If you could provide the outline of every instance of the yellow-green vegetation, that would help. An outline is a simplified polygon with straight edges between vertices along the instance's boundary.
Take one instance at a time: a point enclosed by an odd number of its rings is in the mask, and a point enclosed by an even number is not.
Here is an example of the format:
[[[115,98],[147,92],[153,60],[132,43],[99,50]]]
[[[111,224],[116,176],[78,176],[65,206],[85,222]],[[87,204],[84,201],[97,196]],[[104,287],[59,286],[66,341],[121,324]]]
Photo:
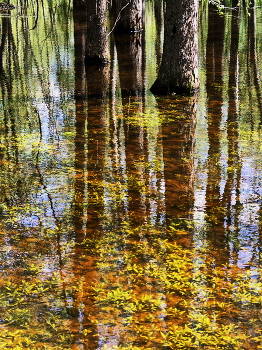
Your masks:
[[[117,232],[104,232],[104,236],[97,240],[87,239],[80,245],[75,246],[81,268],[74,267],[74,279],[69,271],[59,274],[54,272],[44,273],[45,264],[25,263],[20,272],[20,279],[11,275],[1,275],[0,286],[0,301],[1,317],[0,348],[9,349],[71,349],[77,335],[79,343],[91,344],[99,339],[102,349],[199,349],[220,350],[260,349],[262,340],[261,329],[262,292],[261,269],[250,266],[250,269],[242,269],[232,263],[221,265],[207,246],[196,248],[183,246],[170,239],[160,238],[163,233],[151,227],[141,226],[132,230],[128,223],[124,222]]]
[[[93,284],[95,302],[99,311],[97,322],[102,324],[117,328],[124,340],[116,349],[134,349],[128,344],[133,343],[138,349],[159,349],[168,347],[168,349],[260,349],[261,296],[262,286],[260,279],[261,270],[257,269],[245,271],[232,264],[225,266],[216,265],[211,253],[208,249],[188,249],[170,241],[158,239],[159,233],[151,229],[140,242],[133,242],[132,235],[128,235],[123,243],[123,236],[109,235],[96,244],[100,257],[98,261],[98,267],[101,271],[99,289]],[[124,245],[126,249],[120,254],[119,247]],[[109,261],[107,266],[104,261]]]

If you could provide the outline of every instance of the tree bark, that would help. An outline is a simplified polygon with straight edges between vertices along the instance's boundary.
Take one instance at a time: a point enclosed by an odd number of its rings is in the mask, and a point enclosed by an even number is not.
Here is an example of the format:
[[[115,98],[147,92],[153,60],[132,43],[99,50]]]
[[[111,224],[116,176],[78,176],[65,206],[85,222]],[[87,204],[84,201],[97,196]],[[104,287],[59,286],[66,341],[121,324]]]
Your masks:
[[[113,30],[118,33],[129,32],[137,32],[143,30],[143,0],[113,0],[112,10],[114,19]]]
[[[166,0],[165,26],[163,54],[161,63],[157,78],[150,90],[154,94],[190,93],[193,92],[199,88],[198,65],[198,0]]]
[[[87,25],[88,23],[87,32],[86,57],[86,65],[104,65],[108,64],[110,60],[108,40],[107,21],[106,11],[107,9],[107,0],[92,0],[88,3],[87,10]]]
[[[145,66],[143,58],[145,57],[144,53],[145,53],[144,37],[142,32],[140,33],[136,33],[133,35],[114,35],[117,54],[119,70],[119,75],[122,97],[131,96],[143,96],[145,88],[144,87],[144,74]]]

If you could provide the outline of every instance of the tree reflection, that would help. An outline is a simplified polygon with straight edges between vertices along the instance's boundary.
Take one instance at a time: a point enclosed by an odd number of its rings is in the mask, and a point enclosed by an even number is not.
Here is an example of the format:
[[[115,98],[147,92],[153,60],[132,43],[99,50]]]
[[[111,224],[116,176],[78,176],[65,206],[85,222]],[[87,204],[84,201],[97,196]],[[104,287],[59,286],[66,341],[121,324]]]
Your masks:
[[[209,14],[209,29],[207,41],[207,83],[206,87],[209,98],[207,102],[208,114],[208,134],[209,146],[207,170],[208,168],[206,195],[206,219],[210,226],[209,230],[210,234],[209,238],[212,248],[219,250],[219,263],[226,263],[229,257],[228,246],[228,238],[225,230],[224,221],[224,208],[221,203],[220,198],[222,172],[221,145],[221,137],[222,107],[223,77],[222,73],[223,55],[222,46],[223,48],[223,36],[224,32],[220,29],[224,27],[224,18],[219,16],[211,6]],[[217,21],[220,21],[219,31]]]
[[[175,101],[174,107],[175,111],[174,116],[168,114],[168,122],[162,124],[163,151],[163,155],[165,167],[164,170],[165,180],[166,214],[169,222],[173,220],[192,221],[192,211],[194,199],[193,186],[194,170],[193,161],[194,147],[195,141],[194,136],[194,132],[196,120],[196,105],[197,97],[196,95],[191,99],[179,100]],[[164,107],[161,111],[163,112]]]
[[[221,18],[211,8],[207,51],[207,90],[209,98],[207,103],[209,120],[208,127],[209,150],[208,155],[208,173],[206,193],[206,219],[210,226],[209,230],[211,234],[209,238],[211,245],[219,254],[217,263],[228,263],[230,254],[236,263],[242,264],[240,256],[244,253],[239,250],[240,241],[243,240],[243,226],[249,225],[240,220],[243,211],[248,212],[248,206],[243,208],[244,189],[245,181],[250,181],[242,175],[247,171],[240,159],[240,144],[242,136],[241,129],[244,116],[243,105],[240,101],[245,99],[250,107],[249,119],[251,130],[257,122],[253,120],[253,103],[259,108],[259,97],[257,101],[251,88],[248,93],[242,89],[240,82],[244,77],[251,79],[255,59],[245,55],[253,50],[247,50],[248,42],[239,34],[247,28],[249,19],[243,11],[239,10],[240,20],[236,21],[229,14]],[[221,22],[220,27],[224,27],[224,33],[217,29],[217,21]],[[226,127],[226,148],[223,133],[223,127]],[[251,35],[250,43],[252,43],[253,30],[246,35]],[[247,255],[244,259],[249,259]]]
[[[74,34],[75,66],[75,89],[76,111],[76,119],[75,126],[76,130],[75,143],[75,170],[77,174],[75,184],[75,193],[74,216],[76,238],[77,242],[81,242],[84,238],[84,229],[83,224],[84,210],[85,194],[84,173],[86,166],[86,142],[87,142],[85,130],[86,130],[87,116],[87,103],[86,99],[87,95],[87,88],[85,64],[86,29],[87,29],[85,5],[81,2],[74,2]]]
[[[9,307],[8,314],[3,315],[3,308],[1,303],[1,312],[3,316],[1,327],[10,320],[12,331],[17,333],[16,346],[8,335],[8,330],[1,334],[1,344],[22,347],[26,344],[30,344],[33,337],[46,341],[48,332],[47,328],[43,329],[43,323],[55,318],[53,310],[48,301],[43,299],[43,294],[36,292],[37,296],[32,303],[32,293],[25,286],[47,285],[49,278],[44,271],[56,271],[58,279],[61,278],[56,297],[51,291],[53,301],[61,303],[59,309],[66,310],[67,305],[63,270],[69,259],[63,255],[62,237],[68,239],[69,235],[64,229],[65,221],[70,227],[67,207],[71,189],[64,184],[69,184],[65,164],[68,148],[59,151],[56,125],[64,138],[62,129],[66,123],[66,117],[57,101],[66,100],[65,95],[57,97],[50,86],[62,84],[59,74],[53,74],[53,67],[44,60],[43,50],[50,50],[50,40],[46,40],[44,46],[39,48],[39,42],[32,44],[34,35],[30,30],[30,16],[12,17],[5,15],[1,20],[1,101],[2,107],[0,115],[1,143],[1,221],[2,225],[1,244],[1,265],[10,271],[9,278],[0,286],[5,288],[12,284],[12,293],[5,293]],[[24,303],[15,303],[14,293],[24,293]],[[48,341],[60,343],[59,336],[51,331]],[[22,333],[29,323],[34,324],[31,334]],[[56,62],[59,71],[60,52],[56,51]],[[58,38],[52,35],[52,44],[57,48]],[[43,26],[43,19],[33,28],[37,31],[38,25]],[[2,254],[2,249],[8,249],[8,255]],[[56,122],[59,114],[61,124]],[[68,156],[67,165],[72,160]],[[62,316],[59,310],[57,317]],[[30,11],[30,5],[26,10]],[[19,32],[19,40],[16,39]]]
[[[75,34],[77,43],[75,52],[77,65],[75,78],[77,103],[76,105],[75,142],[75,168],[76,174],[75,185],[74,218],[76,242],[79,244],[76,247],[76,257],[74,270],[81,286],[74,300],[75,319],[72,326],[76,333],[74,341],[74,347],[78,349],[77,344],[81,344],[85,349],[97,347],[98,328],[94,322],[97,312],[92,297],[90,299],[91,287],[99,278],[96,264],[97,260],[92,254],[88,254],[85,250],[81,249],[84,240],[98,241],[101,237],[102,223],[104,208],[105,141],[106,129],[107,101],[107,91],[109,72],[108,67],[85,67],[85,34],[81,31],[86,28],[83,24],[81,16],[75,18]],[[81,267],[79,267],[79,259],[81,259]],[[81,22],[77,22],[78,18]]]
[[[228,75],[228,81],[224,77],[224,81],[229,84],[224,86],[228,91],[229,104],[226,127],[227,131],[228,152],[227,169],[227,179],[225,185],[224,192],[221,201],[225,210],[224,217],[225,215],[224,225],[228,233],[229,233],[232,227],[234,227],[232,236],[233,246],[233,255],[235,259],[238,249],[239,217],[241,206],[240,202],[241,168],[239,144],[239,111],[237,105],[238,101],[237,90],[237,68],[238,57],[235,43],[239,35],[239,27],[237,22],[233,21],[231,23],[231,17],[227,16],[227,20],[229,21],[229,29],[225,24],[225,37],[230,34],[231,42],[229,43],[225,42],[225,46],[227,45],[224,50],[229,50],[230,60],[224,66],[224,76]]]
[[[131,35],[115,35],[116,51],[119,69],[119,77],[122,99],[122,111],[124,118],[125,140],[126,174],[128,183],[129,209],[129,215],[133,216],[133,220],[143,220],[146,216],[146,208],[145,200],[142,188],[145,182],[145,173],[143,165],[145,161],[145,134],[143,126],[142,117],[143,112],[144,76],[144,37],[142,33],[138,33]],[[137,121],[134,123],[130,122],[132,119]]]

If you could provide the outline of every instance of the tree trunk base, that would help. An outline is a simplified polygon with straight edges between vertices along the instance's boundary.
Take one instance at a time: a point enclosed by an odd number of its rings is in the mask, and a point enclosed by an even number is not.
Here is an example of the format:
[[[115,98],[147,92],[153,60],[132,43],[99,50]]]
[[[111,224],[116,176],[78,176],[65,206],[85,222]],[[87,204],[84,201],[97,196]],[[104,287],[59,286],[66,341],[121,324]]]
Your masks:
[[[165,84],[160,82],[156,80],[152,86],[151,86],[150,90],[153,95],[157,95],[161,96],[165,95],[175,95],[173,94],[182,95],[192,95],[200,89],[196,88],[198,89],[190,89],[186,87],[171,85],[173,84]]]

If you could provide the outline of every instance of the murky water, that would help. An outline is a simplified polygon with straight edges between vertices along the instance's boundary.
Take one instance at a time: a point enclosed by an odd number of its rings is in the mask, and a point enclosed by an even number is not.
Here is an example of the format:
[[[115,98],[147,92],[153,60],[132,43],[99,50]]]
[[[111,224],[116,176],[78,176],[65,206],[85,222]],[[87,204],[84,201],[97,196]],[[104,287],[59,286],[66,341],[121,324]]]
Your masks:
[[[244,8],[226,10],[223,17],[203,1],[200,5],[199,54],[201,91],[193,97],[180,96],[155,97],[148,91],[154,81],[161,54],[163,8],[161,3],[146,2],[146,26],[144,32],[122,37],[110,36],[111,64],[107,67],[85,67],[84,60],[85,19],[64,2],[58,0],[40,5],[16,3],[16,10],[1,15],[1,55],[0,164],[1,191],[0,272],[0,349],[185,349],[262,349],[261,213],[262,177],[261,105],[262,43],[261,39],[262,11],[258,5],[248,11]]]

